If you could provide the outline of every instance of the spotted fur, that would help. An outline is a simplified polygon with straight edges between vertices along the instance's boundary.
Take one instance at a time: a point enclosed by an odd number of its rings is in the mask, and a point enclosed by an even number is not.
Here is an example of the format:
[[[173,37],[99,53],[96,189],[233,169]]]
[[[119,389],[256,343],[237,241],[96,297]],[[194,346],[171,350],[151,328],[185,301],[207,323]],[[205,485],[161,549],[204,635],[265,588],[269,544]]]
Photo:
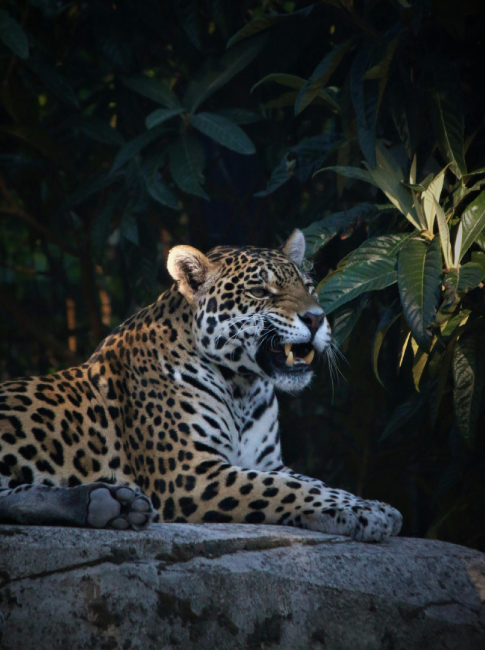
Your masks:
[[[39,378],[18,379],[2,385],[0,396],[0,520],[4,521],[143,528],[152,520],[168,522],[229,522],[282,524],[347,535],[366,541],[378,541],[399,532],[402,516],[389,505],[360,499],[344,491],[329,488],[320,481],[292,473],[282,462],[275,388],[295,392],[308,385],[313,371],[302,362],[290,367],[285,363],[284,344],[292,343],[293,349],[323,351],[330,341],[330,328],[316,300],[312,282],[300,269],[304,248],[303,234],[296,230],[282,250],[220,247],[205,255],[185,245],[172,249],[167,267],[177,283],[156,301],[114,330],[84,365]],[[141,492],[152,501],[153,511],[144,502]]]

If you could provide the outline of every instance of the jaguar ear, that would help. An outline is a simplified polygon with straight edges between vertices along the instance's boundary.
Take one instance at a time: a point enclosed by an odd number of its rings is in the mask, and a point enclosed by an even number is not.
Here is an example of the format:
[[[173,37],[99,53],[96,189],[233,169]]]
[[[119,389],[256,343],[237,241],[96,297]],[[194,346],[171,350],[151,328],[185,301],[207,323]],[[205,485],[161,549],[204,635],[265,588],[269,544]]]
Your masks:
[[[170,250],[167,263],[168,270],[173,279],[177,281],[179,290],[189,302],[192,302],[195,294],[204,283],[205,283],[216,268],[203,253],[190,246],[184,245],[179,245]]]
[[[300,266],[303,260],[305,252],[305,239],[303,234],[300,229],[295,229],[286,242],[282,248],[283,253],[289,257],[297,266]]]

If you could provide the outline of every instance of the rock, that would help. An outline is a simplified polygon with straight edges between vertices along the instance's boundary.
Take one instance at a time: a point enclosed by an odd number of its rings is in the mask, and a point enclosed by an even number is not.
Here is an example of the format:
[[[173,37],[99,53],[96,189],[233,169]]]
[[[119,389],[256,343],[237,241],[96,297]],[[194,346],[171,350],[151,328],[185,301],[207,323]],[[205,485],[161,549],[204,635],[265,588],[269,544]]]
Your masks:
[[[379,648],[385,650],[414,649],[481,650],[485,649],[485,554],[439,541],[398,538],[380,545],[360,544],[346,538],[272,526],[156,524],[144,533],[66,528],[0,526],[0,647],[4,650],[73,650],[230,649],[286,648],[291,649],[359,650]]]

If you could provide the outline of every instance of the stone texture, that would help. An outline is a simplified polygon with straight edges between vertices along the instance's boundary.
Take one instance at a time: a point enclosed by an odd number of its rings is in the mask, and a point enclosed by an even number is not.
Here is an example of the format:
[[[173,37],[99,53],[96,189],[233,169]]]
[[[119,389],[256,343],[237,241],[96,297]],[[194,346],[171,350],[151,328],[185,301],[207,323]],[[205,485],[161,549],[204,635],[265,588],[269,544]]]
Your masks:
[[[280,527],[240,525],[157,525],[142,533],[62,528],[0,526],[0,649],[5,650],[88,650],[215,649],[251,649],[270,648],[344,650],[407,650],[412,649],[483,650],[485,646],[485,555],[465,548],[436,541],[398,538],[379,545],[360,544],[345,538]]]

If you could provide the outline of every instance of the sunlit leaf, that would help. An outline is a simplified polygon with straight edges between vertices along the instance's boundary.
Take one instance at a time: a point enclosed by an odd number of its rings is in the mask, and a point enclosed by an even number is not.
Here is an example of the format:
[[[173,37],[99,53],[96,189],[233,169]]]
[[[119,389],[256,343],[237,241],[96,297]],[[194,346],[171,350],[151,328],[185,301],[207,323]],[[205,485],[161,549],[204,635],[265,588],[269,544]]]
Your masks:
[[[384,192],[388,198],[400,211],[416,228],[421,229],[423,224],[420,225],[419,218],[413,205],[413,201],[411,195],[402,185],[403,177],[403,173],[399,165],[390,151],[386,149],[380,141],[376,141],[376,165],[375,169],[369,171],[373,179],[373,183],[379,187]]]
[[[420,392],[420,384],[421,378],[429,358],[428,353],[424,352],[420,346],[419,348],[416,341],[411,337],[411,343],[413,348],[414,356],[413,364],[412,368],[412,372],[414,384],[416,391]]]
[[[440,240],[445,264],[447,269],[451,269],[453,267],[453,263],[449,229],[444,212],[440,205],[435,200],[435,208]]]
[[[250,155],[255,153],[255,146],[242,129],[229,119],[213,113],[202,112],[191,116],[190,121],[192,126],[208,137],[236,152],[241,154]]]
[[[436,203],[439,203],[443,186],[446,170],[449,165],[447,165],[430,183],[427,189],[424,191],[422,196],[423,208],[429,232],[433,234],[435,215],[436,217]]]
[[[455,255],[455,263],[459,263],[464,255],[473,243],[477,237],[485,229],[485,191],[482,191],[479,195],[464,211],[461,218],[460,224],[462,232],[457,234],[457,240],[460,233],[462,235],[460,240],[458,240],[458,244]]]

